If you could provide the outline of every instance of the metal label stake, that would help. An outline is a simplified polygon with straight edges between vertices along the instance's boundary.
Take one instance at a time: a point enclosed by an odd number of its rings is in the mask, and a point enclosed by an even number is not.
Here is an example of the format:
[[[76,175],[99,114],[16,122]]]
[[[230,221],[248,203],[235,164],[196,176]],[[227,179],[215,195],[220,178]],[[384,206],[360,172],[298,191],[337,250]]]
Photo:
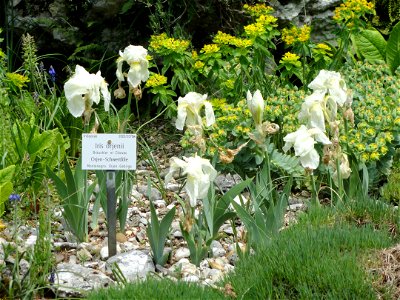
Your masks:
[[[113,170],[106,170],[106,181],[107,201],[107,205],[108,239],[108,257],[112,257],[112,256],[116,255],[116,204],[115,171]]]

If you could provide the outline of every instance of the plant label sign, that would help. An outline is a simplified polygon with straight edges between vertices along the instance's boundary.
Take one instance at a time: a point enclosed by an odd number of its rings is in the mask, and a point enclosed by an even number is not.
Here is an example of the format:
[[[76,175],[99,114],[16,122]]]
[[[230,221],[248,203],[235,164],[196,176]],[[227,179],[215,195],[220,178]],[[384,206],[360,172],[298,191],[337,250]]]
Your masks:
[[[82,134],[82,169],[87,170],[136,170],[136,134]]]

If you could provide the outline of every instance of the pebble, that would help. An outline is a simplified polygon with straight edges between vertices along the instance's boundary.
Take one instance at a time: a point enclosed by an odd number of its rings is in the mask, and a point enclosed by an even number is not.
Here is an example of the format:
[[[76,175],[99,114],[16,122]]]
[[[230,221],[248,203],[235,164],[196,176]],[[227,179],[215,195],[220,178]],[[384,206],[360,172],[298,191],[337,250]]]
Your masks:
[[[178,262],[179,261],[183,258],[184,258],[190,257],[190,250],[187,248],[178,248],[175,252],[175,258]]]
[[[166,203],[165,200],[161,199],[162,200],[157,200],[153,201],[154,206],[157,208],[164,208],[166,207]]]
[[[116,234],[116,241],[120,243],[125,243],[127,240],[126,236],[123,233],[119,232],[117,233]]]
[[[104,260],[108,258],[108,254],[109,254],[108,250],[108,246],[103,246],[100,251],[100,256],[102,260]],[[117,249],[117,253],[120,253],[121,251],[121,249],[119,245],[117,243],[116,251]]]
[[[72,264],[76,264],[77,262],[77,257],[74,255],[70,255],[69,258],[69,263]]]
[[[64,261],[65,257],[64,258],[64,254],[60,253],[56,253],[55,255],[55,259],[57,264]]]
[[[211,252],[214,258],[215,257],[221,257],[226,255],[226,250],[225,250],[220,242],[215,240],[211,242],[210,246]]]
[[[167,189],[173,192],[177,192],[181,189],[181,185],[174,183],[169,183],[166,185],[166,189]]]
[[[79,261],[84,262],[91,260],[93,258],[91,254],[87,249],[83,248],[79,250],[78,249],[76,256],[77,254],[77,256],[79,260]]]
[[[189,276],[185,276],[183,279],[183,281],[188,282],[199,282],[199,280],[200,280],[198,276],[194,275],[187,275]]]
[[[38,235],[33,235],[33,234],[29,236],[25,242],[25,246],[27,247],[31,247],[35,245],[36,244],[37,236]]]

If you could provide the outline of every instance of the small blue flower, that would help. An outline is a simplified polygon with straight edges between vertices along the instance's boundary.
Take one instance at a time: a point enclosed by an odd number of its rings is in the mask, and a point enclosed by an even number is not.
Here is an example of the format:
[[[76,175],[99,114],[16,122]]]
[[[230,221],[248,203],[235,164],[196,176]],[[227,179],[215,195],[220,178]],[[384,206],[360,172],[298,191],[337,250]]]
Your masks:
[[[21,199],[20,195],[18,194],[13,193],[13,195],[12,193],[9,197],[9,201],[12,202],[20,201]]]
[[[56,79],[56,72],[52,65],[51,64],[49,71],[50,77],[52,82],[54,83]]]

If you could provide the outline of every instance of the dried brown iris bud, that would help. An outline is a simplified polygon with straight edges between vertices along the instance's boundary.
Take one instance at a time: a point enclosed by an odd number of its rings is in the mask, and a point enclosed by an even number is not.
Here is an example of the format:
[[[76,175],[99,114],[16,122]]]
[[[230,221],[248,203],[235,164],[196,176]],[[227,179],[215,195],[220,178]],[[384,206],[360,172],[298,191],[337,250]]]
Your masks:
[[[142,96],[142,91],[140,86],[136,86],[138,87],[131,88],[130,91],[134,95],[136,100],[138,101],[141,100]]]
[[[100,123],[99,122],[97,115],[95,115],[95,122],[90,132],[91,133],[97,133]]]
[[[267,121],[262,124],[262,131],[268,135],[277,133],[279,130],[280,129],[278,124],[274,123],[272,123]]]
[[[323,150],[323,155],[322,160],[325,165],[327,165],[329,164],[331,160],[333,155],[332,146],[330,145],[324,145]]]
[[[126,93],[124,89],[122,88],[121,83],[122,82],[118,82],[118,90],[117,88],[114,92],[114,97],[118,99],[124,99],[126,97]]]
[[[219,151],[221,151],[219,158],[222,163],[227,164],[231,163],[234,159],[236,155],[240,152],[240,150],[246,146],[248,142],[247,142],[234,149],[228,149],[224,150],[223,148],[219,148]]]
[[[344,111],[343,115],[344,119],[349,121],[353,126],[354,124],[354,113],[351,107],[349,108],[345,111]]]

